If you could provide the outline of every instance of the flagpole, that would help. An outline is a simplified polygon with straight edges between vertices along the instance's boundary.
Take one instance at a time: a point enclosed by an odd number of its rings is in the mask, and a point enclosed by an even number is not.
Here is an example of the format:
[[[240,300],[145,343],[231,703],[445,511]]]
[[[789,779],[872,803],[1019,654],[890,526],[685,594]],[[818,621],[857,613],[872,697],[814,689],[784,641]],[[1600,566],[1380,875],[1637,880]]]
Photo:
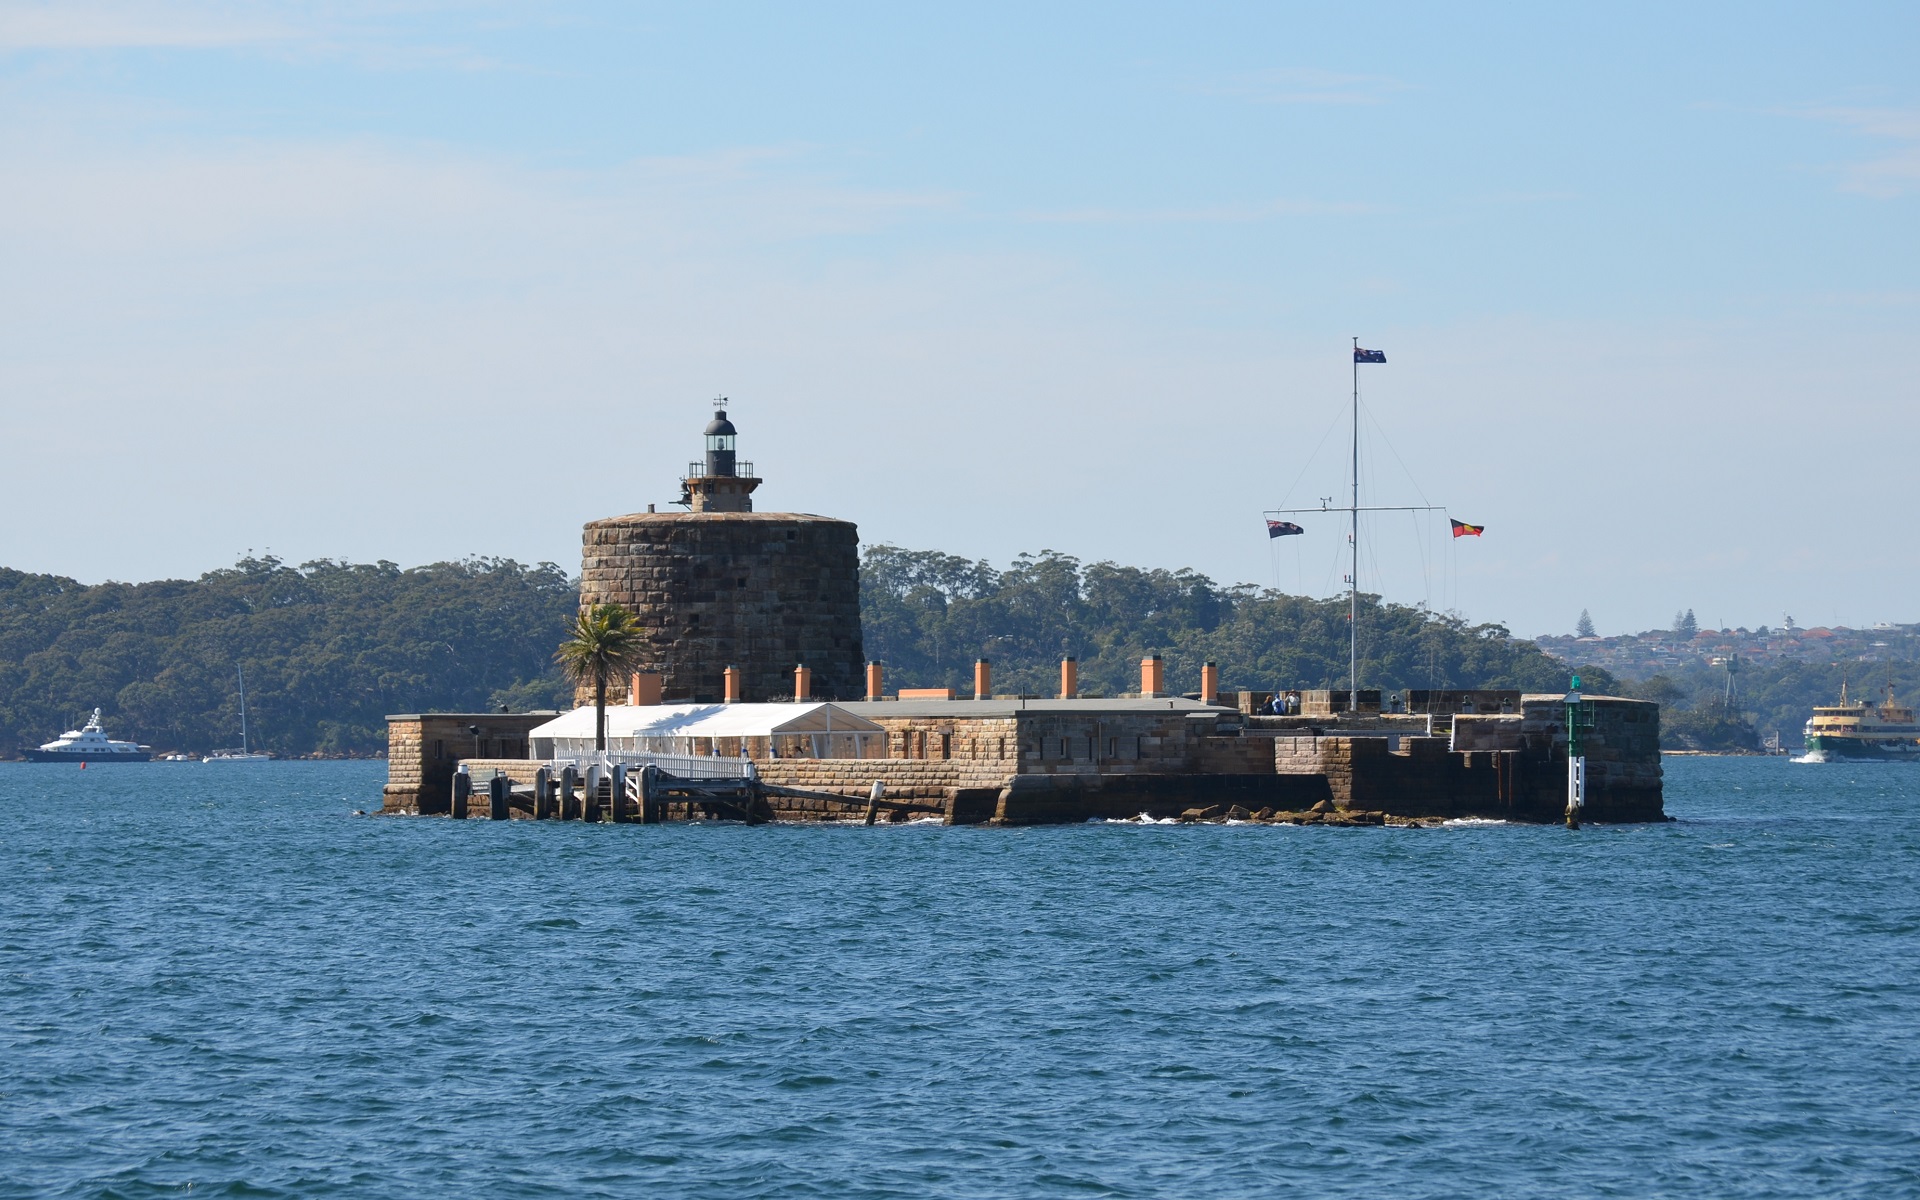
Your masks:
[[[1357,665],[1357,571],[1358,551],[1357,536],[1358,494],[1358,346],[1356,335],[1353,340],[1352,442],[1352,483],[1350,510],[1350,550],[1351,554],[1350,587],[1350,639],[1349,712],[1357,713],[1359,709]]]

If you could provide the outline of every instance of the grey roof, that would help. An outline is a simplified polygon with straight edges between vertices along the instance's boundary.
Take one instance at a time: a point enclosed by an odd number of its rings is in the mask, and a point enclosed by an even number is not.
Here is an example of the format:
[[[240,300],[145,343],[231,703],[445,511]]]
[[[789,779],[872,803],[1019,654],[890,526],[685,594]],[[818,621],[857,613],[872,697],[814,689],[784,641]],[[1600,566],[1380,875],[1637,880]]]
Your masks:
[[[458,719],[473,722],[484,720],[498,720],[502,718],[532,718],[544,720],[560,715],[560,710],[530,710],[502,713],[496,710],[477,712],[439,712],[386,714],[385,720]]]
[[[1013,698],[839,702],[838,707],[870,720],[893,718],[949,717],[957,719],[978,718],[1004,718],[1022,715],[1057,715],[1140,714],[1156,712],[1203,713],[1236,713],[1236,709],[1215,705],[1208,705],[1181,697],[1166,697],[1157,699],[1139,698],[1087,699],[1043,699],[1021,700]]]
[[[1630,703],[1651,704],[1656,702],[1640,700],[1634,698],[1582,692],[1582,699],[1586,701],[1603,701],[1613,703]],[[1521,696],[1522,702],[1554,702],[1563,701],[1566,693],[1526,693]]]

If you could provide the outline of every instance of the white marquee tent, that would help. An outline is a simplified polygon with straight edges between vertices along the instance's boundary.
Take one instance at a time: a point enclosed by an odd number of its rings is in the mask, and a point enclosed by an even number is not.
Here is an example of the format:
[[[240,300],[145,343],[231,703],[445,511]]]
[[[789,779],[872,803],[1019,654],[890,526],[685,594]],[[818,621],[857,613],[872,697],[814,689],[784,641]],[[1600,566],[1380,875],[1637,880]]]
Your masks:
[[[877,724],[827,702],[799,703],[672,704],[645,706],[609,706],[606,710],[608,752],[689,755],[739,755],[748,751],[748,739],[767,739],[762,752],[774,757],[860,758],[885,756],[885,730]],[[549,760],[593,753],[595,738],[595,708],[585,705],[530,730],[529,737],[532,758]]]

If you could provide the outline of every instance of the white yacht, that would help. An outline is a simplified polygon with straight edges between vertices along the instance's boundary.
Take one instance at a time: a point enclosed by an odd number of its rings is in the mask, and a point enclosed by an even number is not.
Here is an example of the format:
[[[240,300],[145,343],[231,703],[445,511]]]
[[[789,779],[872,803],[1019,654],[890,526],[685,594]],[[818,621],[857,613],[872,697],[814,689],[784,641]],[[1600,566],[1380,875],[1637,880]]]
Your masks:
[[[101,710],[97,707],[82,728],[65,732],[59,739],[25,751],[28,760],[35,762],[145,762],[151,758],[151,747],[132,742],[109,739],[101,726]]]
[[[272,756],[268,753],[250,751],[248,740],[246,700],[243,670],[237,668],[239,685],[241,748],[215,750],[202,759],[202,763],[245,763],[269,761]]]

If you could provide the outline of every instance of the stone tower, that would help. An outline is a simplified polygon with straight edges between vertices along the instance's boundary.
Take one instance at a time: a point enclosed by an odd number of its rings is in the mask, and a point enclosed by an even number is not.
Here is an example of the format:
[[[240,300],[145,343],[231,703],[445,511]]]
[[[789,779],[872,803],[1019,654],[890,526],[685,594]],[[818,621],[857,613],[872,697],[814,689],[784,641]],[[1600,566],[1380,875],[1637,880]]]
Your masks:
[[[705,459],[690,465],[679,503],[690,509],[682,513],[638,513],[591,522],[584,527],[581,605],[616,602],[637,614],[651,647],[640,669],[662,675],[664,701],[723,700],[725,668],[740,667],[746,702],[788,697],[794,693],[795,667],[810,667],[814,699],[854,699],[864,694],[857,527],[853,523],[809,514],[753,513],[752,494],[761,483],[751,464],[736,459],[737,431],[721,407],[705,429]],[[613,689],[609,699],[626,700],[625,679]],[[592,703],[589,692],[576,692],[577,703]]]

